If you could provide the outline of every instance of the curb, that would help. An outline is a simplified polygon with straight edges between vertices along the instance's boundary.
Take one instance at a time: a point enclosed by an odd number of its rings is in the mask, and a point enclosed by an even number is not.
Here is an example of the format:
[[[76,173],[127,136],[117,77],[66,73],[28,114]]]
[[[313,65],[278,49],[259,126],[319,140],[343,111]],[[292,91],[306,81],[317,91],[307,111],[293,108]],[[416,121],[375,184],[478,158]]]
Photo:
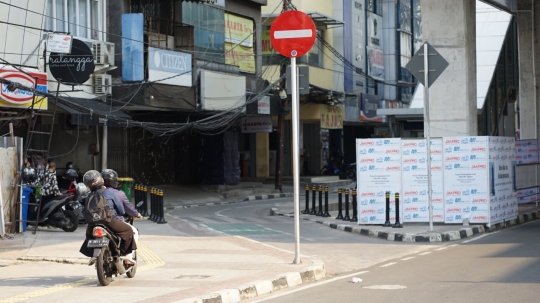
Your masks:
[[[199,207],[209,206],[224,205],[232,204],[250,201],[259,200],[265,200],[269,199],[289,197],[293,197],[293,193],[283,193],[279,194],[271,194],[251,196],[244,197],[242,200],[236,201],[231,201],[217,202],[207,203],[195,204],[183,205],[165,206],[165,210],[173,210],[190,208]]]
[[[283,193],[279,194],[271,194],[265,195],[249,196],[243,199],[242,201],[264,200],[269,199],[280,198],[289,197],[293,197],[293,193]]]
[[[302,271],[296,272],[291,272],[280,275],[268,280],[262,280],[242,285],[236,288],[226,289],[208,294],[198,297],[188,298],[176,302],[178,303],[213,303],[217,302],[226,303],[232,303],[255,298],[259,296],[266,295],[280,290],[314,282],[323,279],[326,275],[326,270],[323,262],[318,260],[313,261],[316,265],[311,266]]]
[[[517,219],[507,221],[495,224],[490,227],[484,226],[476,226],[468,228],[460,228],[459,230],[440,233],[399,233],[375,231],[355,225],[345,224],[339,224],[329,221],[323,221],[318,219],[302,218],[301,219],[318,223],[331,228],[370,237],[378,238],[390,241],[401,242],[446,242],[455,241],[471,237],[481,233],[490,232],[512,226],[535,220],[540,219],[540,211],[536,211],[528,214],[519,215]],[[271,208],[272,215],[284,216],[293,218],[295,215],[282,213],[276,208]]]

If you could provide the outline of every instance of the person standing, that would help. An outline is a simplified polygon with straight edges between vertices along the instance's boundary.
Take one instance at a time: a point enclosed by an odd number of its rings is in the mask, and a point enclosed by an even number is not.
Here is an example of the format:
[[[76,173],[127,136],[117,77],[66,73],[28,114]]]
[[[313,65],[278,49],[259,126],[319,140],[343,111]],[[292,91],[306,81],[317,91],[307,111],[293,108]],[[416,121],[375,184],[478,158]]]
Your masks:
[[[43,184],[40,190],[40,194],[43,200],[49,199],[55,196],[62,195],[59,189],[57,180],[56,175],[56,165],[54,162],[50,162],[47,169],[41,176],[38,184]]]

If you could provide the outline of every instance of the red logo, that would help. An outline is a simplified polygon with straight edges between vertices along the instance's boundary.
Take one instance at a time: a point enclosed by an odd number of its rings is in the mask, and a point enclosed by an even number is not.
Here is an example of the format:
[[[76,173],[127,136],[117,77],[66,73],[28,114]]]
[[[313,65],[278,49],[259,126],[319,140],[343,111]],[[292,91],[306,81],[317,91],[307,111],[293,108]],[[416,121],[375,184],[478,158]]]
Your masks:
[[[462,159],[458,156],[454,156],[452,157],[448,157],[447,156],[446,161],[459,161]]]
[[[404,195],[407,196],[418,195],[418,192],[416,191],[405,191]]]
[[[444,218],[443,215],[433,215],[432,218],[435,219],[443,219]]]
[[[460,140],[458,139],[447,139],[446,141],[445,139],[445,144],[459,144],[460,142]]]
[[[362,192],[361,197],[374,197],[376,196],[375,192]]]
[[[360,141],[360,146],[374,146],[374,142],[372,141]]]
[[[404,211],[407,212],[418,212],[418,207],[406,207]]]
[[[392,167],[388,167],[387,166],[386,171],[399,171],[401,170],[399,166],[390,166]]]
[[[376,210],[374,209],[362,209],[361,214],[376,214]]]
[[[403,147],[417,147],[417,143],[413,142],[407,142],[403,144]]]
[[[387,150],[386,149],[385,154],[399,154],[400,152],[400,150],[396,149],[389,149],[391,150]]]
[[[459,213],[461,212],[461,208],[449,208],[448,210],[447,208],[447,213]]]
[[[405,163],[417,163],[418,161],[417,159],[413,158],[409,159],[405,159],[404,162]]]
[[[442,203],[443,201],[443,199],[441,198],[435,198],[437,199],[432,199],[432,203]]]
[[[485,165],[474,165],[473,164],[472,169],[485,169],[488,167]]]
[[[487,216],[473,216],[472,219],[474,221],[486,221],[488,220]]]
[[[487,199],[474,199],[473,198],[472,203],[487,203]]]
[[[431,150],[431,152],[429,153],[434,154],[442,154],[442,150]]]
[[[371,158],[363,158],[359,161],[362,163],[375,163],[375,159]]]
[[[434,171],[442,171],[442,167],[440,166],[432,166],[431,170]]]
[[[472,148],[471,151],[472,152],[485,152],[486,150],[486,148],[482,147],[474,147],[476,148]]]
[[[455,191],[448,191],[446,194],[450,196],[450,195],[452,196],[461,195],[461,191],[453,190]]]
[[[19,89],[9,90],[7,84],[1,84],[0,97],[2,99],[9,103],[16,104],[21,104],[26,103],[32,100],[34,96],[32,92]],[[27,75],[20,72],[6,72],[0,74],[0,77],[18,84],[28,87],[35,87],[35,80],[31,77]]]

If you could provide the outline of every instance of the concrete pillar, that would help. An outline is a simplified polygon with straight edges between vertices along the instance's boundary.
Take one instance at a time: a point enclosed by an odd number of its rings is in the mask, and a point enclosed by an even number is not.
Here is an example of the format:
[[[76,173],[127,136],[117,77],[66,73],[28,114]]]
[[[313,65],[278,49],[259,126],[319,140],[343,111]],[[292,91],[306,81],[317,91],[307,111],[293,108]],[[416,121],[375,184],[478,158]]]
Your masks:
[[[269,133],[257,133],[256,136],[256,177],[269,177]]]
[[[518,97],[520,116],[520,139],[538,139],[538,108],[536,100],[536,76],[537,74],[535,66],[536,59],[535,50],[535,27],[532,20],[536,19],[533,13],[533,6],[532,1],[518,1],[517,24],[518,32],[519,72],[519,99]]]
[[[422,28],[424,41],[429,42],[449,63],[448,67],[430,88],[430,133],[432,137],[477,135],[477,117],[476,52],[476,2],[469,0],[421,0]]]

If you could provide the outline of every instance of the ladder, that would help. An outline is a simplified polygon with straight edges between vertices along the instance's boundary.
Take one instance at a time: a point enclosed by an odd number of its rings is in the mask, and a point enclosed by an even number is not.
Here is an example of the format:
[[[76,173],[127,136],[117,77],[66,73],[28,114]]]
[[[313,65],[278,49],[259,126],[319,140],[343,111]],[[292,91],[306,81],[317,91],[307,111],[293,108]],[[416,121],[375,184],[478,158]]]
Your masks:
[[[40,110],[35,110],[34,106],[36,102],[36,87],[35,87],[33,92],[34,100],[29,108],[31,115],[31,119],[35,116],[46,116],[51,117],[51,125],[49,131],[38,131],[34,130],[34,125],[29,125],[28,128],[26,140],[24,147],[23,153],[26,158],[36,155],[40,155],[46,162],[49,157],[57,108],[59,90],[61,82],[59,79],[57,88],[55,106],[52,114],[40,112]],[[15,222],[21,222],[24,224],[29,223],[33,223],[34,227],[32,234],[36,234],[40,218],[42,196],[40,194],[35,196],[35,202],[31,203],[29,199],[28,202],[22,202],[22,199],[17,202],[20,206],[27,205],[30,210],[30,207],[36,207],[36,215],[35,220],[30,220],[21,218]],[[43,136],[47,141],[47,149],[39,149],[31,147],[34,135]],[[20,181],[18,181],[19,186],[24,187],[22,173],[19,176]],[[45,179],[44,177],[40,179],[39,185],[42,189]],[[45,165],[42,175],[46,174],[47,167]],[[37,87],[37,78],[36,80],[36,85]]]

